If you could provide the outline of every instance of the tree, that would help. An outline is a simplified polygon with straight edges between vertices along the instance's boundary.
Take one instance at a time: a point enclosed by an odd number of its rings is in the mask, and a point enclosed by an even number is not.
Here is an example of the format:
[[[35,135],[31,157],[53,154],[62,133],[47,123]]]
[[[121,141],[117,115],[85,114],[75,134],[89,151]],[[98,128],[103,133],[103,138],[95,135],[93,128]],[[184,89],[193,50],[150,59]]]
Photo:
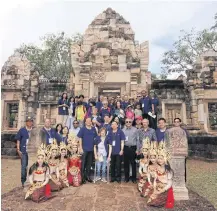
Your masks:
[[[196,60],[201,54],[207,50],[212,50],[216,52],[217,52],[217,28],[213,28],[209,29],[205,29],[201,31],[196,31],[193,29],[189,32],[181,31],[182,35],[180,36],[178,41],[176,41],[173,45],[173,49],[168,51],[164,53],[162,61],[161,60],[162,64],[163,74],[167,74],[171,72],[180,72],[192,69],[193,65],[196,61]],[[217,14],[216,16],[216,21],[217,19]]]
[[[30,44],[22,44],[20,48],[15,50],[25,55],[30,62],[38,71],[40,75],[44,75],[46,78],[50,79],[54,78],[61,79],[69,77],[71,71],[73,71],[71,64],[71,55],[70,51],[72,43],[76,42],[80,43],[82,40],[82,36],[77,33],[71,38],[66,36],[64,32],[54,35],[56,34],[49,34],[42,37],[40,39],[42,43],[42,47],[41,48],[37,46]]]

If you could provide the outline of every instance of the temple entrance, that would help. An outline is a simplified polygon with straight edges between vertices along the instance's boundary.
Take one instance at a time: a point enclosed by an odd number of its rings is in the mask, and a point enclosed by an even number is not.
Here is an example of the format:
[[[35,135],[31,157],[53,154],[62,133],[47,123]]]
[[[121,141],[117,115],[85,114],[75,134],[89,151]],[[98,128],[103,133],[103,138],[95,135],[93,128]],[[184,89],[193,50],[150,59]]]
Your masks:
[[[119,88],[114,88],[116,87],[112,88],[99,88],[98,91],[98,96],[102,95],[110,97],[116,97],[116,96],[121,94],[121,89]]]

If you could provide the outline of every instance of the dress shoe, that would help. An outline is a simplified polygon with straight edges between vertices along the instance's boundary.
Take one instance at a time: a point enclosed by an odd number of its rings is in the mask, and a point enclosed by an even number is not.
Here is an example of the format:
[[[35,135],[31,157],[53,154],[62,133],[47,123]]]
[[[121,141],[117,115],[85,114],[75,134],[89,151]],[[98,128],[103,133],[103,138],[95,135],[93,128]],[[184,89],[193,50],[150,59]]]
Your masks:
[[[91,183],[94,181],[88,177],[87,180],[90,184]]]
[[[121,181],[122,180],[117,180],[117,184],[118,182],[120,185]]]
[[[110,181],[111,183],[115,182],[115,179],[111,179]]]
[[[135,185],[137,182],[136,180],[132,180],[132,181]]]
[[[129,181],[129,179],[125,179],[125,182],[128,183]]]
[[[86,182],[86,180],[84,179],[82,179],[82,184],[85,184]]]
[[[24,188],[24,183],[22,183],[22,188]]]

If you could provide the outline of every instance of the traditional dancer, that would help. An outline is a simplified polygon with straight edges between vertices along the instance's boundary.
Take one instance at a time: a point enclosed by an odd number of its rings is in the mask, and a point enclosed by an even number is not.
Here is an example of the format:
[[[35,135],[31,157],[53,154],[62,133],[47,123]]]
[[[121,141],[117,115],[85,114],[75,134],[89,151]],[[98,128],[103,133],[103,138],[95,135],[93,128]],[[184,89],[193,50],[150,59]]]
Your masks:
[[[69,135],[70,138],[69,139],[68,145],[67,147],[70,153],[69,163],[68,170],[68,178],[69,184],[75,187],[77,187],[81,185],[81,161],[80,156],[82,156],[78,154],[78,139],[77,141],[76,137],[72,138],[72,135]]]
[[[46,146],[43,144],[42,143],[37,152],[37,162],[36,162],[30,167],[29,172],[29,177],[30,187],[29,187],[25,196],[25,199],[30,199],[35,202],[39,202],[44,201],[50,198],[51,198],[51,189],[49,183],[48,185],[49,177],[49,167],[45,161],[46,156],[45,151],[46,153]]]
[[[50,168],[50,178],[49,183],[51,187],[51,191],[59,191],[62,187],[61,182],[59,180],[59,168],[58,170],[59,163],[59,159],[57,157],[59,153],[59,148],[57,143],[55,139],[53,142],[53,143],[47,146],[47,162]]]
[[[168,153],[165,148],[165,144],[162,140],[159,144],[158,151],[158,157],[157,161],[159,165],[158,165],[156,173],[156,176],[154,180],[152,192],[149,196],[149,198],[147,202],[147,204],[151,206],[160,207],[164,206],[167,208],[173,208],[174,206],[174,199],[172,185],[173,171],[170,167],[168,161],[170,157],[169,153]]]
[[[59,179],[63,187],[69,187],[69,182],[67,176],[68,161],[67,156],[67,147],[65,143],[61,142],[59,147],[60,151],[60,159],[58,168],[59,172]]]
[[[156,172],[158,167],[157,160],[157,142],[153,141],[152,141],[150,145],[149,158],[149,164],[147,170],[147,180],[143,187],[141,196],[146,197],[153,189],[153,183],[156,177]]]
[[[147,181],[147,172],[149,161],[149,156],[150,144],[150,140],[147,136],[143,141],[143,145],[141,151],[139,165],[139,170],[140,178],[138,184],[138,189],[142,194],[143,187],[144,185]]]

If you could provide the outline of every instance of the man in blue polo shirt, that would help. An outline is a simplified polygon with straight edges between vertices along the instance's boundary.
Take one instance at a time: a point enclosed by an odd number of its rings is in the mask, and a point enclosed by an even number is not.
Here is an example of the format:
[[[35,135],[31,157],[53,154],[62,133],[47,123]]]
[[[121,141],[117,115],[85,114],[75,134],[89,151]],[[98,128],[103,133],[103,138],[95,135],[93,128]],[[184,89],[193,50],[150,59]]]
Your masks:
[[[105,115],[108,115],[110,118],[110,123],[113,117],[113,114],[112,109],[108,107],[108,102],[109,101],[105,100],[103,102],[103,107],[99,110],[99,114],[102,120],[104,120]]]
[[[158,121],[158,128],[156,130],[156,134],[157,140],[158,142],[163,141],[164,141],[164,137],[166,129],[167,129],[166,126],[166,120],[164,118],[160,118]]]
[[[80,144],[80,148],[79,150],[82,155],[82,182],[83,184],[86,183],[86,179],[89,182],[93,182],[90,177],[90,172],[91,166],[93,159],[93,155],[95,139],[97,135],[97,133],[95,127],[92,127],[92,125],[91,118],[87,118],[85,121],[85,126],[81,128],[77,136],[78,136]]]
[[[125,136],[122,130],[118,128],[118,126],[117,122],[113,121],[111,125],[111,128],[113,128],[109,131],[108,138],[110,145],[112,145],[111,165],[111,182],[114,182],[115,180],[119,183],[121,183],[121,157],[123,154],[125,138]]]
[[[124,97],[124,101],[121,102],[122,109],[125,110],[129,104],[128,96],[126,94]]]
[[[141,105],[142,110],[143,118],[148,119],[150,119],[148,113],[149,112],[151,111],[151,100],[149,96],[148,95],[146,90],[143,90],[141,93],[143,97],[139,100],[139,102]]]
[[[80,95],[79,97],[79,101],[82,102],[82,103],[85,107],[88,112],[88,107],[89,107],[87,103],[85,102],[84,101],[84,95]]]
[[[27,176],[28,157],[28,145],[31,137],[31,133],[32,129],[33,121],[31,117],[27,117],[26,120],[26,126],[21,128],[18,132],[15,138],[17,141],[17,152],[19,156],[21,159],[21,180],[22,186],[24,189],[24,183],[26,182]]]
[[[44,127],[40,130],[40,136],[41,142],[45,144],[46,145],[48,145],[54,142],[53,141],[55,138],[59,144],[62,140],[60,136],[55,130],[54,128],[51,128],[51,124],[50,119],[45,119]]]

